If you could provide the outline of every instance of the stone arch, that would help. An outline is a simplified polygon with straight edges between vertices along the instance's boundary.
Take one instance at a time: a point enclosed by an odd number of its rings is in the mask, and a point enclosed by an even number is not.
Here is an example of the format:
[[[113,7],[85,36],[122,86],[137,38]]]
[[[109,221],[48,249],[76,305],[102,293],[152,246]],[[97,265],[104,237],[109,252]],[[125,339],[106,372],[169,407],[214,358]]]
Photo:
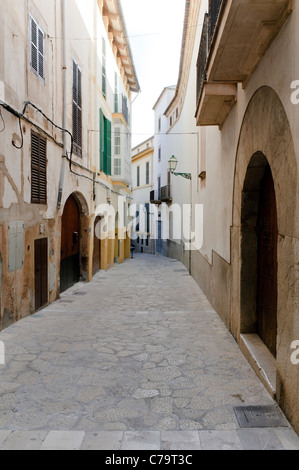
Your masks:
[[[61,226],[62,240],[62,244],[67,246],[74,245],[76,253],[78,249],[78,259],[71,260],[71,256],[65,254],[62,247],[61,251],[60,288],[64,290],[66,286],[76,282],[80,279],[89,280],[89,258],[90,245],[89,241],[90,223],[89,207],[85,198],[80,192],[74,192],[68,196],[62,209]],[[78,228],[72,229],[73,233],[63,235],[66,231],[64,228],[64,221],[65,211],[72,199],[73,203],[74,217],[80,217],[79,218]],[[75,232],[78,232],[78,240],[76,240]],[[74,274],[74,279],[72,279],[72,271]],[[76,214],[78,210],[78,216]],[[65,221],[67,225],[69,223]]]
[[[274,182],[277,208],[278,240],[278,275],[277,322],[278,345],[276,367],[276,387],[277,399],[288,415],[288,403],[294,402],[294,380],[298,389],[299,382],[290,369],[290,343],[294,335],[299,334],[296,307],[298,302],[297,273],[298,257],[299,219],[296,215],[298,195],[298,169],[292,133],[286,112],[280,99],[272,88],[264,86],[256,91],[247,107],[240,133],[235,165],[233,204],[232,249],[232,298],[231,311],[233,335],[242,343],[241,334],[253,332],[255,281],[249,258],[256,256],[256,247],[252,239],[253,231],[248,235],[244,229],[245,225],[254,225],[258,204],[254,197],[254,189],[258,198],[261,177],[268,162]]]

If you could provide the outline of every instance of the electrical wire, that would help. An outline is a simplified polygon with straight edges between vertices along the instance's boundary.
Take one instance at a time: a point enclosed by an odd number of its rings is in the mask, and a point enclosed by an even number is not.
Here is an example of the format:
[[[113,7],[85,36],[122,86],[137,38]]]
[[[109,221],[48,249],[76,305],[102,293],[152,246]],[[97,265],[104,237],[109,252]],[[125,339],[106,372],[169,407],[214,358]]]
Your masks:
[[[3,129],[0,130],[0,132],[3,132],[4,131],[6,127],[4,119],[2,113],[1,106],[0,108],[0,115],[3,125]]]

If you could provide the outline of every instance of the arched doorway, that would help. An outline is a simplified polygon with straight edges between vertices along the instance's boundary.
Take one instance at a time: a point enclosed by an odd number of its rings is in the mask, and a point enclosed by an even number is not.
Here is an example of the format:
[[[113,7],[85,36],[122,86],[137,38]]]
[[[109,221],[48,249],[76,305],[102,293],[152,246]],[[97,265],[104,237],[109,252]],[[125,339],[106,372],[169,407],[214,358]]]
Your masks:
[[[70,196],[65,205],[62,218],[61,233],[61,257],[60,280],[60,292],[63,292],[78,282],[80,278],[80,213],[78,204],[74,196]]]
[[[277,278],[278,266],[277,255],[278,237],[277,210],[274,183],[270,166],[266,158],[261,152],[257,152],[252,158],[247,169],[242,196],[241,221],[241,333],[257,333],[274,357],[276,357],[277,329]]]
[[[278,402],[289,419],[299,428],[299,402],[298,398],[299,376],[290,359],[290,347],[292,339],[299,337],[298,304],[298,244],[299,224],[298,211],[299,189],[298,167],[292,131],[283,103],[275,91],[269,87],[263,86],[254,93],[246,110],[241,128],[235,162],[233,200],[233,221],[231,229],[231,331],[239,343],[243,352],[268,390],[275,394]],[[259,215],[262,186],[268,183],[262,180],[269,164],[274,183],[278,231],[277,254],[277,342],[276,361],[257,335],[258,327],[257,308],[258,270],[259,257],[258,220],[264,218]],[[271,212],[268,200],[266,212]],[[271,348],[271,341],[266,340]]]

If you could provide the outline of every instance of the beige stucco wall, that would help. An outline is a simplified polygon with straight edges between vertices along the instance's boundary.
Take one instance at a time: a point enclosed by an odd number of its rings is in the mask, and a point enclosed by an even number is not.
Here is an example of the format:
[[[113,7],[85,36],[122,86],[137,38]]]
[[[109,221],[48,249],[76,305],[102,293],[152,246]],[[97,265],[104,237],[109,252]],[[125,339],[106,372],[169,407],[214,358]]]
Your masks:
[[[117,193],[129,199],[129,191],[126,184],[114,185],[111,178],[99,173],[100,168],[99,147],[99,109],[102,108],[106,118],[113,122],[115,72],[119,81],[118,92],[127,95],[130,111],[130,96],[113,50],[96,0],[88,2],[81,0],[66,0],[66,58],[67,128],[72,132],[72,59],[76,60],[82,70],[82,136],[83,148],[82,159],[73,154],[72,173],[66,161],[61,206],[57,208],[58,191],[62,167],[63,141],[62,132],[29,105],[24,116],[32,123],[22,119],[23,145],[20,151],[11,145],[12,139],[20,146],[21,137],[17,118],[2,108],[2,114],[5,121],[5,129],[0,135],[0,226],[1,240],[0,249],[2,260],[3,280],[1,294],[0,328],[4,328],[12,322],[34,312],[34,240],[48,237],[48,265],[51,276],[51,290],[49,294],[49,303],[59,296],[61,220],[65,204],[70,195],[74,194],[79,207],[81,228],[80,255],[81,276],[86,280],[92,280],[93,225],[98,206],[107,203],[107,198],[113,193],[112,204],[117,212]],[[63,104],[62,23],[62,2],[51,0],[44,2],[29,0],[14,2],[0,1],[0,79],[5,85],[5,102],[18,112],[22,112],[25,101],[31,101],[58,126],[62,126]],[[37,130],[33,123],[47,133],[47,206],[31,204],[31,129]],[[32,71],[30,65],[30,16],[31,14],[45,33],[45,81],[40,80]],[[24,225],[24,267],[14,272],[8,273],[8,225],[9,221],[22,221]],[[114,241],[103,242],[101,265],[104,270],[114,265]],[[105,38],[107,49],[107,100],[102,96],[102,38]],[[93,194],[92,172],[97,172],[97,183]],[[70,156],[70,138],[67,136],[67,149]],[[123,159],[130,159],[129,147]],[[121,261],[126,254],[122,246]]]

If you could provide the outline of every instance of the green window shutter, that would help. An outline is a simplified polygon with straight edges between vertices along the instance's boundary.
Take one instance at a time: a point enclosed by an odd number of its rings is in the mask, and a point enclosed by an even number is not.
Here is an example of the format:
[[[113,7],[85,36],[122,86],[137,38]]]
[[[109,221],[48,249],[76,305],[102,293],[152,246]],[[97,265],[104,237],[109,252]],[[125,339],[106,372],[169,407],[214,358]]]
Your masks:
[[[111,129],[111,123],[108,119],[107,122],[107,163],[107,175],[111,176],[112,172],[112,166],[111,162],[112,148]]]
[[[104,115],[102,109],[100,109],[100,171],[104,171],[104,136],[105,132],[104,119]]]

